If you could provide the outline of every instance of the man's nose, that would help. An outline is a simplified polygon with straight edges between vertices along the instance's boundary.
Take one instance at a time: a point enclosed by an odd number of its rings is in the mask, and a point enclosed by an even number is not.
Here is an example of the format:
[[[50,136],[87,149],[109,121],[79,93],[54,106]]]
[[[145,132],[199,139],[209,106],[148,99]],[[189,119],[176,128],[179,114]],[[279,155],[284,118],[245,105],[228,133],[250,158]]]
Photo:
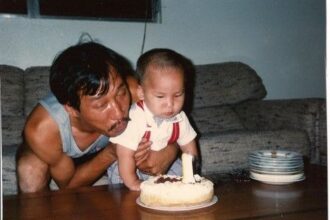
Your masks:
[[[124,116],[125,118],[124,112],[122,108],[122,106],[120,102],[116,101],[113,101],[109,103],[109,107],[110,113],[109,117],[115,120],[121,120]]]

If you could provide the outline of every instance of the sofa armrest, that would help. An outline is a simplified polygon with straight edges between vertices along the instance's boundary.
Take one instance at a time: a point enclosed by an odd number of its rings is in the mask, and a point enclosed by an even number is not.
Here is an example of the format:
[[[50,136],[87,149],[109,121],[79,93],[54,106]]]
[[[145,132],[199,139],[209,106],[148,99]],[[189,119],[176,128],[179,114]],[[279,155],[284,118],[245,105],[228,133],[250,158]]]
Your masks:
[[[275,100],[253,101],[249,101],[236,105],[234,108],[246,130],[269,130],[292,129],[299,129],[307,132],[310,142],[310,147],[311,163],[326,164],[327,145],[326,136],[326,112],[325,99],[313,98],[308,99]]]

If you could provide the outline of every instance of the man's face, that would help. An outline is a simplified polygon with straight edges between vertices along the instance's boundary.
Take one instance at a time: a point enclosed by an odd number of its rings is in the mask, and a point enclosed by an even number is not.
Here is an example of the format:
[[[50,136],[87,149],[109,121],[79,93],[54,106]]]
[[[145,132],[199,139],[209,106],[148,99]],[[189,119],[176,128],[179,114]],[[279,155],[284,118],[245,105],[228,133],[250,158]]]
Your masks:
[[[110,137],[116,136],[120,134],[126,129],[128,117],[128,113],[130,102],[130,96],[129,91],[124,81],[116,71],[112,70],[110,74],[110,84],[108,92],[104,95],[84,96],[81,97],[81,102],[79,116],[80,126],[87,131],[92,132],[97,132],[105,135]]]

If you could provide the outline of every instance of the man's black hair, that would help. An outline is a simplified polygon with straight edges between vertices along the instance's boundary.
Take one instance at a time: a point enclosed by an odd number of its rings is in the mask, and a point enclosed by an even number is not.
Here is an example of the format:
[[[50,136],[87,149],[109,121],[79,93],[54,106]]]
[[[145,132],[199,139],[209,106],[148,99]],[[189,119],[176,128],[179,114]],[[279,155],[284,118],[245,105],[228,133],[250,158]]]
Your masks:
[[[132,74],[133,72],[131,65],[124,57],[112,50],[96,42],[85,42],[70,47],[65,50],[56,57],[50,69],[50,87],[52,92],[61,104],[67,104],[78,110],[80,107],[80,100],[81,96],[100,94],[99,95],[106,94],[111,83],[111,79],[108,74],[113,71],[117,72],[120,77],[124,80],[128,74]]]

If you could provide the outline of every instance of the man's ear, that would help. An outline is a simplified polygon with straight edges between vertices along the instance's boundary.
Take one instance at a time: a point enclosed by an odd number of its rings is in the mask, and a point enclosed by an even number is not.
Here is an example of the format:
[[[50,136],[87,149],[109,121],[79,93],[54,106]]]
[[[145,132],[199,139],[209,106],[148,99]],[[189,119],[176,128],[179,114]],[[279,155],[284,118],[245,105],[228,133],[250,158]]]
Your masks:
[[[138,84],[137,91],[137,95],[139,99],[140,100],[144,100],[144,96],[143,89],[140,84],[139,86]]]
[[[78,117],[79,113],[78,110],[77,110],[71,106],[67,104],[65,104],[64,107],[66,111],[67,111],[70,116],[74,117]]]

